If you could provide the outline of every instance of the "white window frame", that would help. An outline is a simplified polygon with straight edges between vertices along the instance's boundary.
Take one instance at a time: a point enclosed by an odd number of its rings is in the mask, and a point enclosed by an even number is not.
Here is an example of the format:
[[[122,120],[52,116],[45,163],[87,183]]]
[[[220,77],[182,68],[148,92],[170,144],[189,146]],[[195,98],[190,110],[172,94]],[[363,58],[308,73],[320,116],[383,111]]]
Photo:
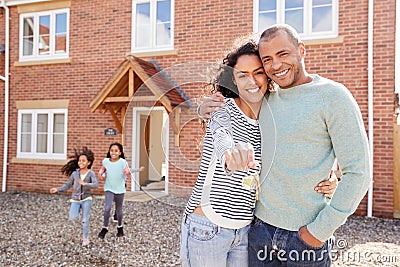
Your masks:
[[[20,14],[20,22],[19,45],[19,61],[28,61],[45,60],[60,59],[64,59],[69,57],[69,29],[70,11],[68,7],[63,9],[57,9],[53,10]],[[39,47],[38,49],[39,41],[39,17],[48,15],[50,16],[50,50],[48,55],[39,55]],[[55,43],[55,25],[56,14],[66,13],[66,49],[65,53],[56,53],[55,48],[56,44]],[[23,35],[24,33],[24,19],[28,17],[34,17],[35,24],[33,31],[34,38],[33,43],[33,55],[23,55],[24,43]]]
[[[161,46],[157,46],[155,42],[156,42],[156,14],[157,0],[132,0],[132,25],[131,48],[131,53],[140,52],[146,52],[161,51],[174,50],[174,4],[175,0],[170,0],[171,6],[171,18],[170,22],[171,28],[171,40],[170,44]],[[135,47],[136,25],[135,26],[136,16],[136,8],[137,4],[142,4],[145,3],[150,3],[150,12],[151,28],[150,30],[152,34],[151,47],[141,47],[139,48]]]
[[[64,160],[67,158],[67,136],[68,114],[68,109],[19,109],[18,112],[18,127],[17,150],[17,158],[43,159]],[[52,151],[54,139],[53,138],[54,114],[64,114],[64,140],[63,147],[64,153],[53,153]],[[40,153],[36,152],[37,144],[37,120],[38,114],[44,114],[48,115],[47,144],[48,153]],[[21,152],[22,132],[22,115],[26,114],[32,115],[31,143],[31,152]]]
[[[312,14],[312,0],[304,0],[304,12],[303,25],[304,33],[299,34],[302,40],[325,39],[338,37],[338,26],[339,14],[338,0],[332,0],[332,22],[331,20],[332,27],[332,31],[316,32],[312,33],[312,20],[311,22]],[[285,1],[277,0],[267,0],[270,1],[277,1],[277,6],[276,15],[277,19],[276,23],[285,23]],[[262,29],[258,29],[259,19],[259,0],[254,0],[253,29],[254,32],[259,32],[264,30]]]

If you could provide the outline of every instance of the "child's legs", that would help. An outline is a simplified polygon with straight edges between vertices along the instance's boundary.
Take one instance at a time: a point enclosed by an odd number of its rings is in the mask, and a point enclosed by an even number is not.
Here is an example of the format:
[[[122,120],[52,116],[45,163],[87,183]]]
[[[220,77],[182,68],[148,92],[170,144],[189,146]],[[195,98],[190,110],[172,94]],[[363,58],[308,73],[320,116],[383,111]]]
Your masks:
[[[71,205],[69,213],[69,218],[70,220],[74,220],[78,219],[79,215],[80,208],[81,204],[80,202],[71,202]]]
[[[115,194],[109,191],[105,191],[105,200],[104,217],[104,222],[103,226],[106,227],[108,227],[109,223],[110,214]]]
[[[228,254],[228,259],[227,266],[230,267],[247,267],[248,265],[248,232],[250,228],[250,225],[245,226],[245,227],[235,230],[235,239],[230,250]]]
[[[89,229],[90,223],[90,213],[92,200],[89,199],[82,202],[82,224],[83,236],[84,238],[88,238]]]
[[[180,237],[188,239],[180,244],[187,244],[187,255],[189,264],[191,267],[216,266],[227,266],[228,254],[235,239],[235,230],[220,227],[210,221],[204,216],[196,214],[191,214],[186,217],[184,224],[187,230],[187,237]]]
[[[123,212],[122,208],[124,199],[124,194],[115,194],[115,199],[116,211],[118,222],[118,226],[122,226]]]

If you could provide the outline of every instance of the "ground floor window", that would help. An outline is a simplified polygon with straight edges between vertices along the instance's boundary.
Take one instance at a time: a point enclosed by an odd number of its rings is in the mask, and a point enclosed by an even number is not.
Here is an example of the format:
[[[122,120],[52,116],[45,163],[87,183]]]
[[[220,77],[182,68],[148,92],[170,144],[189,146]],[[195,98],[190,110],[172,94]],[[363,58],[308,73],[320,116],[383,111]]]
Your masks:
[[[26,110],[22,109],[18,111],[18,132],[17,157],[20,158],[55,159],[66,159],[67,129],[67,109],[40,109]]]

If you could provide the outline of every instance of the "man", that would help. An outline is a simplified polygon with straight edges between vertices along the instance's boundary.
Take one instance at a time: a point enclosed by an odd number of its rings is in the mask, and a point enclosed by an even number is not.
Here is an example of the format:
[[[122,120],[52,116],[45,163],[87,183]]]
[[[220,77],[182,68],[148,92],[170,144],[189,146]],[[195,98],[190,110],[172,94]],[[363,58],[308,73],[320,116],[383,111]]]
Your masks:
[[[358,106],[348,89],[342,85],[325,78],[307,73],[304,62],[306,51],[304,43],[300,40],[296,31],[288,25],[274,25],[264,31],[260,37],[259,46],[260,56],[266,73],[276,84],[276,91],[272,93],[261,108],[259,121],[263,140],[262,156],[261,189],[255,212],[255,219],[249,232],[249,266],[297,266],[301,265],[320,266],[331,266],[330,254],[333,244],[333,233],[356,209],[365,194],[370,183],[369,150],[363,120]],[[313,190],[313,185],[325,179],[336,157],[344,175],[330,202]],[[238,146],[231,150],[232,156],[229,166],[248,166],[248,147]],[[200,114],[206,114],[221,103],[206,102],[200,108]]]

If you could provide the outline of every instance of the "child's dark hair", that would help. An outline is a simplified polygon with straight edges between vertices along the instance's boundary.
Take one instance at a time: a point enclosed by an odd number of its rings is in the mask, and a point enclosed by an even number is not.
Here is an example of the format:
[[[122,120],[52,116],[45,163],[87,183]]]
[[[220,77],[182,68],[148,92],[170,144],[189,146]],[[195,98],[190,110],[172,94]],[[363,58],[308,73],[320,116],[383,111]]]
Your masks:
[[[90,163],[88,166],[88,169],[91,169],[94,160],[94,156],[93,152],[86,147],[82,147],[82,148],[81,152],[74,148],[74,155],[68,156],[71,160],[66,163],[61,169],[62,174],[69,176],[77,169],[79,169],[78,161],[80,156],[84,155]]]
[[[231,49],[226,55],[221,64],[218,70],[215,78],[212,82],[212,93],[217,91],[221,92],[224,97],[231,98],[239,98],[238,88],[234,83],[233,69],[237,62],[240,57],[244,55],[255,55],[259,57],[257,35],[250,35],[241,37],[236,40],[234,45]],[[272,82],[267,76],[267,87],[266,96],[268,96],[273,87]]]
[[[123,148],[122,144],[121,144],[117,142],[113,143],[109,146],[109,148],[107,154],[106,158],[107,156],[107,158],[111,158],[110,150],[112,146],[117,146],[119,148],[120,152],[121,152],[120,157],[121,158],[125,159],[124,152],[123,153]]]

